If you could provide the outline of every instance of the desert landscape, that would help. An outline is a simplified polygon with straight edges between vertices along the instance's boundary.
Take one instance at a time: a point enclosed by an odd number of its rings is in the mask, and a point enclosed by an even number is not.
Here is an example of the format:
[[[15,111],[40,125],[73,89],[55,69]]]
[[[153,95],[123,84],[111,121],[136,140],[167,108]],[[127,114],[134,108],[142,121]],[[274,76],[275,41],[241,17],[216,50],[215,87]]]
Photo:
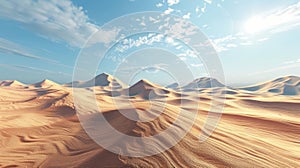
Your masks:
[[[131,86],[127,86],[110,75],[104,73],[87,82],[80,81],[62,85],[46,79],[36,84],[23,84],[17,81],[0,81],[0,167],[115,167],[248,167],[300,167],[300,110],[300,77],[290,76],[283,77],[248,87],[234,88],[225,86],[214,79],[206,78],[200,78],[183,87],[173,84],[167,87],[163,87],[146,80],[142,80]],[[82,127],[77,116],[73,100],[74,89],[81,90],[92,90],[96,96],[97,101],[101,104],[102,113],[114,128],[125,134],[135,136],[149,136],[159,133],[168,127],[176,117],[181,107],[188,113],[197,113],[197,119],[190,132],[176,145],[163,153],[146,157],[131,157],[119,155],[105,150],[91,139]],[[216,129],[205,142],[199,142],[199,135],[204,134],[202,127],[209,111],[213,91],[223,87],[226,98],[223,113]],[[156,113],[156,109],[162,109],[162,114],[150,122],[140,122],[131,120],[118,113],[119,108],[130,109],[126,103],[121,104],[123,100],[129,100],[134,107],[139,110],[135,111],[137,116],[141,118],[146,118]],[[199,108],[193,105],[199,103]],[[117,99],[118,105],[114,104]],[[179,128],[185,125],[178,125]],[[130,151],[130,146],[126,149]]]
[[[300,14],[300,0],[152,0],[103,0],[97,1],[75,0],[0,0],[0,168],[300,168],[300,46]]]

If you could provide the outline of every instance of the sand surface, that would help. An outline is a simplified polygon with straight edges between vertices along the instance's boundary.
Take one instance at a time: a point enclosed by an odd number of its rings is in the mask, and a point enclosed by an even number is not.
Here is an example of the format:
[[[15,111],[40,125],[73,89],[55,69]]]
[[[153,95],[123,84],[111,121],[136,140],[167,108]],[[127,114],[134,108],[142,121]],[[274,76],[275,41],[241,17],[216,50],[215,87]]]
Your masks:
[[[158,155],[140,158],[122,156],[105,150],[94,142],[86,133],[79,122],[74,109],[72,89],[67,87],[59,86],[49,81],[44,81],[26,88],[17,83],[17,87],[3,85],[0,90],[0,167],[244,167],[300,167],[300,95],[291,96],[266,94],[262,95],[240,90],[227,90],[227,99],[222,117],[216,130],[208,140],[202,143],[199,142],[199,135],[203,133],[202,126],[210,109],[211,96],[209,87],[199,92],[191,92],[181,93],[142,81],[131,90],[122,89],[117,93],[112,94],[107,87],[100,87],[90,88],[96,92],[97,101],[102,104],[101,109],[110,123],[118,130],[129,135],[140,136],[150,136],[158,133],[169,127],[181,108],[190,113],[198,113],[196,122],[191,131],[174,147]],[[153,120],[148,122],[131,121],[118,113],[117,108],[129,109],[137,107],[136,115],[141,119],[147,119],[159,112],[164,112]],[[127,97],[122,94],[129,91],[133,94]],[[113,103],[117,99],[118,107]],[[131,106],[127,105],[130,100]],[[199,108],[194,104],[199,104]],[[85,101],[89,102],[88,97]]]

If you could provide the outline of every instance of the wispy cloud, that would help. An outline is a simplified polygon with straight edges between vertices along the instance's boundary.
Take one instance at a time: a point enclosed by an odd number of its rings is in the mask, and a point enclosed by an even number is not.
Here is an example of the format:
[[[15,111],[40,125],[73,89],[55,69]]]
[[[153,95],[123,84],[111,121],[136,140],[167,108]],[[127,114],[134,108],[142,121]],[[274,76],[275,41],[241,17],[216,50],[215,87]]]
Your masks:
[[[267,73],[271,73],[278,72],[289,69],[300,68],[300,63],[297,63],[293,64],[281,66],[274,68],[269,69],[259,72],[257,72],[249,74],[250,76],[255,75]]]
[[[57,61],[49,59],[30,53],[25,49],[21,46],[15,43],[5,39],[1,38],[0,39],[0,52],[8,54],[11,54],[24,57],[33,59],[40,60],[52,63],[58,63]]]
[[[14,20],[15,21],[20,22],[30,29],[42,36],[50,39],[56,41],[63,41],[67,43],[72,46],[81,47],[90,35],[98,30],[98,26],[92,23],[81,7],[77,7],[69,0],[60,1],[58,0],[41,1],[31,0],[24,0],[20,1],[16,0],[2,0],[0,4],[0,17],[6,19]]]
[[[283,71],[285,70],[298,68],[300,71],[300,58],[293,60],[284,62],[279,66],[278,66],[274,68],[267,69],[259,72],[256,72],[249,74],[250,76],[255,75],[269,73],[271,73]]]
[[[20,56],[26,58],[32,59],[38,61],[44,61],[42,62],[48,63],[56,67],[63,67],[68,69],[72,69],[75,67],[68,65],[66,65],[56,60],[46,58],[46,57],[39,55],[34,54],[25,47],[13,42],[6,39],[4,39],[0,37],[0,53],[3,53],[7,56]]]
[[[299,63],[300,63],[300,58],[298,59],[284,62],[285,65],[289,64],[288,65]]]
[[[53,74],[67,76],[71,77],[72,75],[72,74],[61,72],[53,71],[45,69],[33,67],[28,66],[16,65],[11,65],[13,66],[20,69],[27,70],[37,73],[40,73],[45,74],[43,73]]]
[[[0,64],[0,67],[7,68],[5,69],[10,69],[22,72],[28,71],[32,73],[41,74],[45,75],[46,74],[55,75],[66,76],[71,77],[72,75],[72,74],[61,72],[53,71],[45,69],[28,66],[18,65],[1,64]]]
[[[286,31],[296,27],[300,26],[300,2],[299,2],[285,8],[263,14],[259,14],[255,16],[254,16],[247,21],[245,25],[245,28],[248,32],[257,33],[268,31],[272,33],[276,33]]]

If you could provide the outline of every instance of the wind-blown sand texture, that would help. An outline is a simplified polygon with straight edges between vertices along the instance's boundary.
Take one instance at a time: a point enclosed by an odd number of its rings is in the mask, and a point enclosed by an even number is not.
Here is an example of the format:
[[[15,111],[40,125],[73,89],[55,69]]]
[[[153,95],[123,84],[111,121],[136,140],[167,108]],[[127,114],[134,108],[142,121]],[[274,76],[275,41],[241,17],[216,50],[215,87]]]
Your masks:
[[[198,137],[202,133],[201,128],[206,118],[211,100],[210,88],[202,88],[199,93],[191,91],[193,89],[198,90],[194,86],[187,92],[180,93],[177,89],[166,89],[145,80],[141,81],[129,89],[121,88],[122,84],[118,84],[118,94],[113,94],[109,91],[112,86],[109,81],[104,81],[105,85],[100,84],[91,89],[95,91],[97,100],[103,104],[103,113],[116,129],[129,135],[140,136],[149,136],[159,133],[168,127],[176,116],[181,101],[186,111],[199,114],[196,123],[191,131],[174,147],[158,155],[141,158],[126,157],[115,154],[105,150],[98,145],[86,134],[77,118],[73,103],[72,88],[60,85],[48,80],[35,84],[27,86],[15,81],[12,86],[7,82],[0,87],[0,167],[244,167],[300,167],[300,111],[299,78],[294,77],[291,81],[287,78],[261,85],[238,89],[230,88],[225,89],[227,99],[222,117],[216,130],[207,141],[200,143]],[[139,117],[146,118],[154,112],[148,110],[150,98],[153,106],[158,109],[164,105],[164,114],[149,122],[132,121],[119,114],[113,102],[113,97],[121,102],[128,98],[137,109],[136,113]],[[292,93],[281,87],[293,85]],[[199,102],[200,108],[192,107],[193,102]],[[128,108],[126,103],[118,105],[118,108]],[[130,97],[123,95],[123,92],[130,92]],[[277,92],[269,92],[276,87]],[[166,104],[162,103],[162,99],[166,100]],[[85,86],[84,81],[79,86]],[[110,81],[117,82],[110,77]],[[82,87],[73,89],[87,89]]]

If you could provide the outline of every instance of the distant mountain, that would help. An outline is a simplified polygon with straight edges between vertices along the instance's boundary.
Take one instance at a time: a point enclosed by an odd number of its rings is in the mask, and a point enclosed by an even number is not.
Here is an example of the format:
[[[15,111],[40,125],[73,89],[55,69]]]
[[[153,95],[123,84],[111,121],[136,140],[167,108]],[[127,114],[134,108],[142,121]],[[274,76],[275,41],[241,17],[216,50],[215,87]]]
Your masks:
[[[4,86],[17,87],[22,87],[26,85],[16,80],[6,80],[4,81],[0,81],[0,86]]]
[[[179,84],[177,83],[173,83],[171,84],[166,86],[166,88],[169,88],[174,89],[179,87]]]
[[[217,80],[212,78],[204,77],[202,78],[200,78],[196,79],[190,83],[183,87],[181,88],[184,89],[188,89],[205,88],[209,88],[220,87],[224,87],[225,85],[221,83]]]
[[[158,85],[152,83],[147,80],[140,80],[140,81],[136,83],[127,89],[126,89],[125,93],[128,93],[130,97],[131,96],[139,96],[145,99],[149,99],[153,98],[164,97],[166,93],[167,94],[171,92],[167,89]]]
[[[119,80],[113,77],[113,76],[106,73],[103,73],[90,80],[85,82],[81,81],[75,81],[72,83],[69,83],[64,86],[66,86],[71,87],[73,83],[73,88],[74,87],[90,87],[97,86],[106,87],[110,87],[112,89],[120,89],[126,87],[126,85]]]
[[[284,77],[278,78],[277,79],[266,82],[256,85],[254,85],[246,87],[238,88],[243,90],[250,91],[260,93],[272,93],[280,95],[299,95],[300,91],[300,77],[294,76],[288,76]]]

